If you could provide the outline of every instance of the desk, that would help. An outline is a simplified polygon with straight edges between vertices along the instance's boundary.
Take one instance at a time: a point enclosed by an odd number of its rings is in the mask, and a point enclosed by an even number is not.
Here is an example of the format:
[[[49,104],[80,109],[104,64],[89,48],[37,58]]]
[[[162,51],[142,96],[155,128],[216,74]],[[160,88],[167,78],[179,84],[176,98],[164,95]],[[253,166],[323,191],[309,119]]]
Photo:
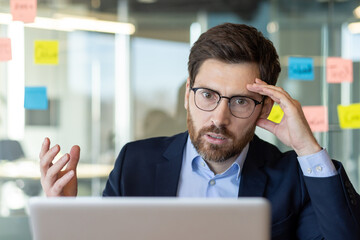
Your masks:
[[[14,161],[6,161],[4,160],[0,161],[0,215],[9,215],[10,210],[10,206],[9,202],[14,202],[14,198],[25,197],[18,194],[13,196],[10,194],[14,194],[14,191],[7,192],[3,187],[7,183],[16,184],[16,186],[10,189],[20,188],[25,196],[36,196],[40,194],[41,188],[40,180],[41,176],[39,162],[38,160],[22,159]],[[107,164],[91,164],[79,163],[77,169],[78,185],[82,183],[83,189],[86,189],[86,195],[98,195],[102,191],[101,180],[107,179],[109,174],[113,167],[113,165]],[[25,203],[19,204],[24,208]]]
[[[16,179],[33,180],[39,180],[41,176],[39,162],[31,160],[20,159],[15,161],[4,161],[0,162],[0,180],[12,180]],[[109,174],[113,168],[113,165],[105,164],[91,164],[79,163],[77,169],[77,173],[78,179],[107,178]]]

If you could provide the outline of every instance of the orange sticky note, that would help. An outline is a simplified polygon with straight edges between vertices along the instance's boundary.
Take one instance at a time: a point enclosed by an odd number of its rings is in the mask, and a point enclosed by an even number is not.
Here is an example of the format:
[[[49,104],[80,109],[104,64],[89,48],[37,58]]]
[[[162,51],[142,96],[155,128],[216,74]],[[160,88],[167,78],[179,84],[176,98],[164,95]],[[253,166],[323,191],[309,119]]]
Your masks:
[[[328,117],[328,110],[326,106],[303,106],[302,108],[306,119],[308,122],[313,133],[314,132],[326,132],[329,130]]]
[[[30,23],[34,22],[36,16],[37,8],[37,0],[11,0],[10,3],[12,17],[13,21],[21,21],[25,23]]]
[[[326,68],[327,82],[330,83],[352,82],[353,82],[353,64],[351,60],[341,58],[337,57],[330,57],[328,58],[327,59],[327,64]]]
[[[11,44],[11,39],[9,38],[0,38],[0,61],[8,61],[12,59]]]

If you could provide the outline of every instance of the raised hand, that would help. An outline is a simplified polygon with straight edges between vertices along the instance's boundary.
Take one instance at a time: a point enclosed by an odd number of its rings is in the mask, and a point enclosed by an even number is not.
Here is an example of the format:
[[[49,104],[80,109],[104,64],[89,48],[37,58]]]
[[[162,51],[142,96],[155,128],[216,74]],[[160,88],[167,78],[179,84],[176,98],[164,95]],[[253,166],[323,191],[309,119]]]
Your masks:
[[[258,126],[272,132],[280,141],[294,149],[299,156],[307,155],[315,153],[321,150],[320,146],[313,135],[304,115],[302,108],[299,102],[291,97],[285,90],[279,87],[268,84],[256,78],[255,83],[246,85],[249,91],[255,92],[268,97],[273,101],[279,104],[284,113],[284,115],[280,123],[278,124],[264,118],[260,118],[257,123]]]
[[[56,145],[50,148],[50,140],[46,137],[43,143],[39,154],[40,160],[41,184],[46,196],[77,196],[77,183],[76,168],[79,161],[80,153],[80,148],[76,145],[72,147],[69,154],[67,153],[61,157],[57,162],[53,162],[55,157],[60,151],[60,146]],[[66,166],[66,167],[63,171],[62,169]]]

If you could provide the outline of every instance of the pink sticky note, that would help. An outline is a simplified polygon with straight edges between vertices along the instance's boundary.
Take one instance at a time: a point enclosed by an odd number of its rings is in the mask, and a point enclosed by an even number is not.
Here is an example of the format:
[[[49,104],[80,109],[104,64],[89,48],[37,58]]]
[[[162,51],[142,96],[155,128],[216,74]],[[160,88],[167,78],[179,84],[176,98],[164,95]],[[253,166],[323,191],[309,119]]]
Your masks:
[[[12,59],[11,44],[11,39],[9,38],[0,38],[0,61],[8,61]]]
[[[349,82],[353,82],[353,64],[351,60],[341,58],[337,57],[330,57],[328,58],[327,59],[327,69],[326,67],[327,81],[329,83],[334,83]]]
[[[30,23],[34,22],[36,16],[37,6],[37,0],[11,0],[10,2],[11,10],[12,18],[13,16],[13,21],[21,21],[25,23]]]
[[[309,124],[312,131],[313,132],[326,132],[329,130],[328,117],[328,110],[326,106],[305,106],[303,107],[302,107],[305,117]]]

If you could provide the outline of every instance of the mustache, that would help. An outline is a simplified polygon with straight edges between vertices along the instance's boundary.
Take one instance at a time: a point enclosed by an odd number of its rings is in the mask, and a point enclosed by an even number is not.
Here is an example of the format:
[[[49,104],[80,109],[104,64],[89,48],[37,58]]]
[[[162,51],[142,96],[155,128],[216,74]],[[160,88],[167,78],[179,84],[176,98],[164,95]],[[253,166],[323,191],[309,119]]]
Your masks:
[[[222,126],[218,127],[214,125],[210,125],[212,126],[202,128],[199,133],[199,136],[205,135],[206,133],[211,132],[216,134],[220,134],[227,138],[235,138],[235,137],[227,128]]]

